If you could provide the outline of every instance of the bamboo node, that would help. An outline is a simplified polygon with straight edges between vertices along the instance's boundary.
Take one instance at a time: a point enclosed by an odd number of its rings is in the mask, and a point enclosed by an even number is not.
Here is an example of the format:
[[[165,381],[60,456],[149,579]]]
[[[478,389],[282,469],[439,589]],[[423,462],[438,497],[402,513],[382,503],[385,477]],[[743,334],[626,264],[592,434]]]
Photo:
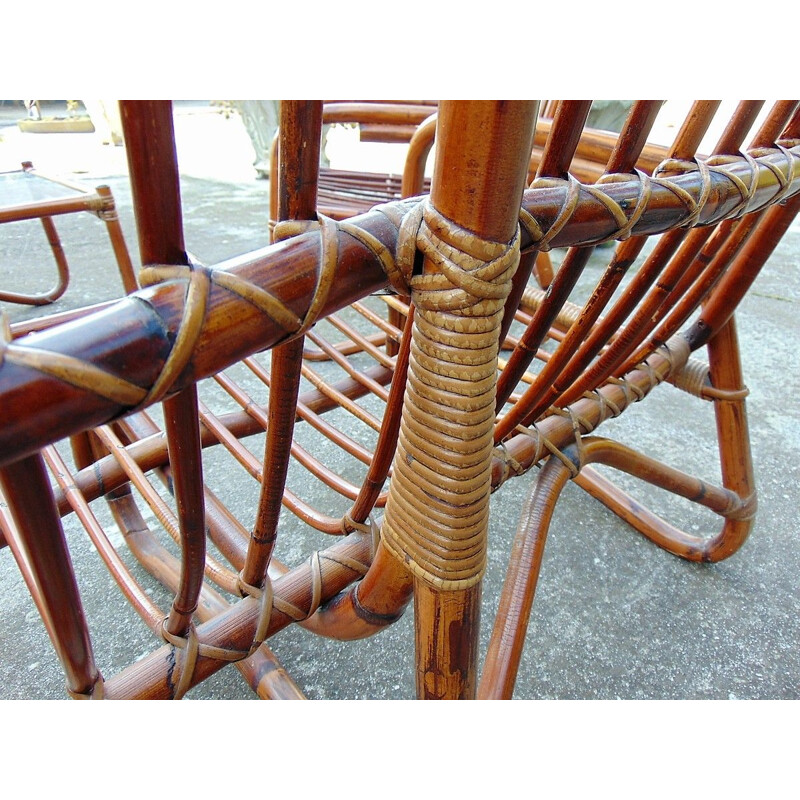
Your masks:
[[[78,692],[67,687],[67,693],[70,698],[77,700],[101,700],[105,699],[105,682],[100,674],[97,679],[88,692]]]

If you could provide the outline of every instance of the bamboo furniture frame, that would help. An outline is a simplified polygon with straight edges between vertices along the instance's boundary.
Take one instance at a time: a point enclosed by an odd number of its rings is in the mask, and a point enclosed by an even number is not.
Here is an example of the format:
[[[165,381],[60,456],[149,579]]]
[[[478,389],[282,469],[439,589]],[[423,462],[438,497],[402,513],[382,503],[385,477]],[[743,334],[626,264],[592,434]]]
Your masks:
[[[658,545],[687,560],[717,561],[736,553],[751,529],[757,504],[733,311],[800,208],[800,114],[797,101],[779,101],[752,134],[762,103],[742,101],[707,160],[695,154],[719,104],[697,101],[662,162],[648,174],[636,170],[660,103],[636,101],[596,183],[582,184],[567,172],[579,147],[590,103],[566,100],[556,106],[541,153],[536,155],[537,102],[440,102],[431,195],[390,202],[343,222],[316,214],[322,102],[284,102],[275,244],[212,268],[191,262],[185,252],[170,104],[140,101],[121,104],[144,269],[141,290],[105,309],[30,337],[6,330],[0,355],[0,486],[9,510],[0,507],[0,528],[22,571],[65,670],[69,695],[78,698],[177,698],[232,661],[261,698],[302,696],[266,642],[292,622],[324,636],[356,640],[382,631],[414,603],[418,698],[511,698],[553,507],[570,478]],[[717,422],[722,486],[714,486],[595,433],[605,422],[645,398],[666,380],[711,403]],[[103,678],[96,662],[59,518],[75,512],[124,595],[163,644],[116,675]],[[521,517],[483,670],[476,660],[489,494],[536,465],[542,465]],[[592,467],[600,462],[714,510],[722,527],[707,537],[683,532],[633,501]],[[103,495],[132,555],[173,594],[171,608],[164,611],[148,596],[90,505]],[[278,558],[289,523],[280,505],[329,543],[288,564]],[[231,515],[222,493],[236,483],[232,463],[254,479],[253,519],[245,522]],[[316,507],[291,486],[293,460],[328,489],[331,500]],[[618,240],[604,274],[587,289],[580,279],[595,245]],[[546,289],[530,279],[538,252],[568,248]],[[324,435],[342,454],[342,462],[323,464],[316,443]],[[229,455],[221,485],[212,481],[209,466],[217,452]],[[373,309],[381,301],[396,312],[395,325]],[[165,538],[146,521],[138,504],[148,505]],[[68,436],[76,467],[69,468],[61,451]]]
[[[40,219],[57,267],[57,280],[53,287],[45,292],[31,293],[0,291],[0,301],[38,306],[51,304],[60,298],[69,287],[69,265],[52,217],[69,214],[87,212],[95,215],[105,223],[125,293],[132,292],[138,288],[132,263],[125,242],[112,193],[108,186],[101,185],[92,190],[82,185],[44,174],[36,170],[30,162],[23,162],[21,170],[0,173],[0,224],[33,219]]]

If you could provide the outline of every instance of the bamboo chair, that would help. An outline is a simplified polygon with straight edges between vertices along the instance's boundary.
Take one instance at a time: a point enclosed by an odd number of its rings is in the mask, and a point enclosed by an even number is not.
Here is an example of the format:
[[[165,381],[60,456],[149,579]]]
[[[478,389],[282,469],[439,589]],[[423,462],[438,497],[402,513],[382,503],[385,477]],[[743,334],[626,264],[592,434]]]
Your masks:
[[[797,101],[777,103],[743,148],[762,104],[742,101],[707,161],[694,156],[719,104],[698,101],[653,176],[634,172],[660,104],[637,101],[597,183],[583,186],[568,174],[590,106],[581,100],[559,103],[532,182],[526,189],[537,116],[536,102],[441,102],[439,109],[436,165],[430,197],[395,201],[338,224],[317,213],[316,194],[322,103],[284,103],[281,124],[281,173],[276,243],[211,269],[190,261],[185,252],[169,103],[124,102],[122,112],[144,269],[136,296],[33,337],[5,332],[0,374],[3,409],[0,524],[64,666],[69,694],[77,698],[177,698],[232,661],[260,697],[298,697],[302,694],[266,643],[293,622],[323,636],[352,640],[379,633],[414,602],[417,696],[427,698],[511,697],[550,519],[561,490],[570,478],[660,546],[687,560],[717,561],[735,553],[750,532],[756,503],[733,311],[800,208],[800,115]],[[594,433],[600,426],[643,400],[666,380],[712,403],[717,422],[723,486],[715,487]],[[122,592],[162,643],[148,655],[104,680],[96,664],[60,517],[76,513]],[[542,465],[522,515],[480,680],[476,649],[489,494],[536,465]],[[705,537],[684,532],[639,506],[593,469],[607,464],[712,509],[721,519],[721,531]],[[168,611],[151,599],[89,504],[103,495],[131,553],[174,597]],[[238,520],[225,504],[225,493],[242,482],[230,472],[233,461],[253,479],[252,519]],[[314,505],[292,488],[292,457],[330,492],[330,500]],[[619,239],[606,271],[588,290],[579,281],[596,244]],[[567,247],[547,292],[529,280],[537,253]],[[281,505],[315,533],[279,561],[291,522]],[[306,337],[329,358],[324,376],[302,359]],[[390,324],[371,306],[382,302],[403,312],[403,330]],[[321,464],[322,435],[346,456],[335,464]],[[327,327],[353,341],[352,355],[329,341]],[[55,444],[69,437],[76,465],[72,470]],[[213,460],[224,455],[221,483],[211,477]],[[383,346],[369,340],[373,326],[386,336]],[[508,358],[497,359],[501,342],[511,350]],[[366,299],[391,285],[395,293]],[[151,508],[149,524],[137,504]]]

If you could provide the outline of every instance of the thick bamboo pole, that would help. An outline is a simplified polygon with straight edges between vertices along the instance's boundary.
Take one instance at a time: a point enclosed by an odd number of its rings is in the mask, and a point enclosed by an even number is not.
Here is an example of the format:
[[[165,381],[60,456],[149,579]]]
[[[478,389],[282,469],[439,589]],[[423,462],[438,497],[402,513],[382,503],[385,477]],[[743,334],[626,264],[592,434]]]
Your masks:
[[[437,158],[431,193],[431,204],[444,217],[482,239],[500,243],[510,243],[517,225],[517,211],[526,177],[537,104],[524,102],[444,102],[440,103]],[[477,683],[477,650],[480,608],[480,579],[463,589],[442,588],[416,573],[414,586],[417,694],[420,698],[453,699],[474,697]],[[474,503],[465,497],[464,508],[473,517],[482,515],[481,506],[488,506],[491,454],[487,451],[485,458],[486,492]],[[456,400],[450,408],[446,424],[473,424],[473,413]],[[406,508],[394,494],[402,462],[398,455],[384,523],[395,513],[393,502]],[[441,269],[427,254],[421,268],[423,276],[438,273]],[[413,444],[408,426],[405,462],[419,457]],[[471,372],[483,372],[483,364],[478,364],[475,369],[466,368],[460,376],[469,383]],[[417,358],[412,354],[410,376],[422,375]],[[460,471],[444,461],[440,465],[444,475]],[[490,438],[493,420],[490,414],[483,423]],[[502,308],[495,333],[495,367]],[[453,522],[460,525],[466,511],[455,511]],[[417,484],[416,489],[422,495],[435,488]],[[405,430],[407,415],[414,416],[408,407],[408,394],[403,416]],[[475,429],[475,441],[481,441],[484,435]],[[419,308],[421,292],[412,296]],[[412,473],[407,480],[413,485],[417,480]],[[448,399],[443,396],[438,402],[448,406]],[[465,361],[470,362],[469,350],[465,349]]]

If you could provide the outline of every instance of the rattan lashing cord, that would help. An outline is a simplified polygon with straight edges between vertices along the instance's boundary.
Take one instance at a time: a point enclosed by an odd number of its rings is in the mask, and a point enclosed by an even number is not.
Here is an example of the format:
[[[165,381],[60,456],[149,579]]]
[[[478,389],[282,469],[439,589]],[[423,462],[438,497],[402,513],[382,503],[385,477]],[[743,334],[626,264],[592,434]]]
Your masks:
[[[443,590],[466,588],[480,580],[485,566],[494,420],[494,403],[500,328],[505,304],[519,260],[519,227],[511,243],[489,242],[452,223],[426,201],[404,217],[398,237],[397,264],[399,273],[411,276],[408,282],[416,312],[402,420],[382,532],[383,544],[418,577]],[[435,269],[413,275],[413,258],[419,249]]]

